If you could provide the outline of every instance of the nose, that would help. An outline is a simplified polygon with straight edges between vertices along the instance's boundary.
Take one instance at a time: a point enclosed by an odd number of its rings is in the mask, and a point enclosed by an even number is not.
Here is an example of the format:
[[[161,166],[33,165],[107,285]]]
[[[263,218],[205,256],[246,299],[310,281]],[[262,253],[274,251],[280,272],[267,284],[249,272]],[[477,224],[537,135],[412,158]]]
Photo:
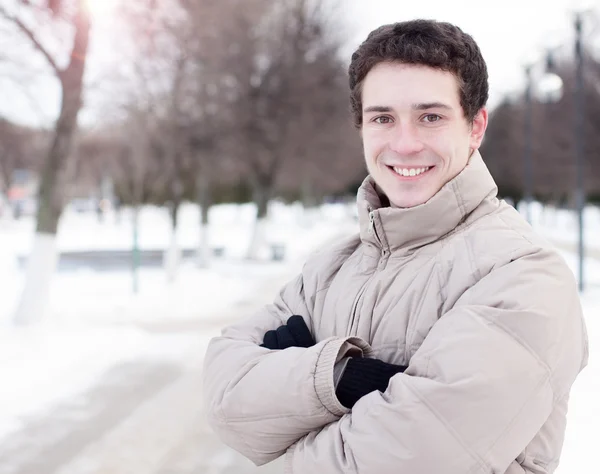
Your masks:
[[[409,156],[418,153],[424,149],[424,144],[419,135],[419,131],[415,125],[410,123],[398,123],[391,131],[389,145],[390,149],[399,155],[404,156]]]

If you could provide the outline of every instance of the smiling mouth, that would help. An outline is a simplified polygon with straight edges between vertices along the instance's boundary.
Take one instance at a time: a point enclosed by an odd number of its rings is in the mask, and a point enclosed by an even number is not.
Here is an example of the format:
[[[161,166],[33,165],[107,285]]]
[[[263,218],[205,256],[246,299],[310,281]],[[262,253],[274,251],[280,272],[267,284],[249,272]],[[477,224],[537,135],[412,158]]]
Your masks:
[[[405,168],[399,167],[387,166],[395,175],[401,178],[408,179],[415,179],[420,177],[428,173],[434,166],[416,167]]]

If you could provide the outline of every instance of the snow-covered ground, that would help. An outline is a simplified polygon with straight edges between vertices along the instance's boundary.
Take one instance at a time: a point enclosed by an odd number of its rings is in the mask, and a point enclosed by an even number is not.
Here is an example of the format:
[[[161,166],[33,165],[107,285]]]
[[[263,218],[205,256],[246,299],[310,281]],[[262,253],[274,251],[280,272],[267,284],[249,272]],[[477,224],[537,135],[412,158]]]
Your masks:
[[[535,229],[554,241],[568,243],[576,243],[578,240],[578,219],[577,214],[568,209],[557,209],[550,206],[544,206],[536,201],[531,204],[532,225]],[[587,245],[600,249],[600,207],[596,206],[587,206],[583,214],[584,218],[584,241]],[[521,205],[518,210],[525,216],[525,206]]]
[[[223,257],[215,259],[210,269],[203,270],[197,269],[193,258],[183,262],[176,283],[168,284],[163,268],[143,268],[139,273],[139,293],[132,294],[133,276],[129,269],[107,272],[86,268],[75,271],[58,273],[51,286],[50,320],[54,322],[69,322],[75,324],[127,322],[142,320],[193,318],[209,315],[226,308],[253,292],[262,279],[282,272],[293,262],[300,260],[317,245],[343,230],[352,212],[345,206],[326,206],[316,210],[303,212],[301,206],[286,206],[274,204],[267,232],[269,243],[285,245],[285,259],[281,262],[274,262],[267,259],[253,263],[243,260],[251,238],[254,209],[251,205],[237,206],[216,206],[211,213],[211,246],[223,248]],[[105,223],[100,223],[95,214],[66,213],[59,229],[58,246],[61,252],[113,250],[131,250],[133,234],[129,210],[125,210],[118,222],[113,214],[108,214]],[[16,256],[26,256],[33,242],[33,220],[0,222],[0,286],[3,296],[0,302],[0,325],[7,324],[15,308],[23,283],[23,273],[17,266]],[[143,209],[140,215],[139,234],[139,247],[143,250],[165,250],[169,246],[171,231],[167,210],[149,207]],[[200,231],[198,211],[195,206],[187,205],[181,210],[178,231],[178,245],[187,249],[197,249]]]
[[[11,328],[10,319],[23,284],[24,272],[17,265],[16,256],[27,254],[32,242],[33,221],[0,221],[0,337],[0,438],[19,428],[26,419],[40,414],[67,398],[84,392],[108,369],[120,363],[152,359],[182,359],[188,350],[208,341],[203,335],[179,336],[149,333],[138,328],[139,323],[171,322],[212,318],[250,296],[269,278],[289,278],[293,269],[299,269],[304,258],[320,244],[350,230],[352,213],[347,207],[329,206],[305,212],[299,207],[274,204],[268,231],[270,242],[285,245],[285,260],[248,262],[242,258],[251,239],[253,206],[216,206],[211,216],[211,235],[213,246],[225,249],[223,257],[215,258],[210,268],[200,270],[192,259],[183,262],[176,282],[168,284],[163,268],[142,267],[139,273],[139,293],[133,294],[131,270],[96,271],[92,269],[57,272],[52,283],[50,309],[46,320],[34,328]],[[132,230],[129,214],[126,210],[118,223],[112,214],[102,224],[94,214],[67,213],[59,229],[58,242],[61,251],[94,250],[121,250],[131,248]],[[170,241],[170,226],[167,210],[145,207],[140,218],[140,248],[147,250],[166,249]],[[189,248],[196,248],[199,234],[197,209],[190,205],[182,209],[178,236],[179,244]]]
[[[589,364],[579,376],[572,390],[569,406],[567,429],[561,463],[555,474],[595,474],[600,472],[600,461],[597,455],[597,444],[600,437],[600,410],[597,403],[600,398],[600,354],[597,349],[600,341],[600,261],[593,267],[595,279],[594,286],[582,296],[582,301],[586,318],[590,348],[590,355]]]
[[[97,382],[111,367],[129,362],[150,361],[166,362],[182,360],[187,351],[200,344],[207,344],[208,340],[200,336],[172,335],[153,335],[132,327],[111,328],[105,327],[56,327],[47,324],[31,329],[0,330],[0,378],[2,385],[0,392],[0,445],[3,437],[9,435],[25,425],[29,419],[34,419],[66,400],[76,398]]]
[[[63,400],[76,397],[90,387],[110,368],[127,361],[152,360],[182,360],[192,348],[196,350],[208,342],[207,334],[155,334],[140,329],[140,324],[212,318],[252,295],[270,278],[286,278],[301,266],[307,254],[320,244],[356,227],[352,206],[331,205],[306,213],[300,207],[274,204],[268,232],[270,242],[286,245],[286,258],[282,261],[247,262],[243,257],[250,241],[254,208],[250,206],[216,206],[211,213],[211,239],[213,247],[222,247],[225,255],[215,259],[209,269],[197,269],[193,260],[184,261],[176,281],[169,285],[161,268],[142,267],[139,274],[139,293],[133,295],[131,270],[96,271],[92,269],[58,272],[52,282],[50,308],[47,320],[34,328],[15,328],[10,326],[10,318],[23,284],[23,271],[17,266],[17,255],[25,256],[31,246],[33,222],[30,218],[19,221],[0,220],[0,353],[0,440],[19,428],[27,418],[37,416]],[[594,443],[600,436],[600,411],[595,407],[600,395],[600,362],[595,352],[595,341],[600,341],[600,261],[589,258],[586,263],[588,289],[582,297],[591,343],[590,364],[577,381],[571,401],[568,429],[560,474],[598,472],[600,462],[595,459]],[[59,230],[58,243],[60,251],[122,250],[131,249],[132,233],[130,214],[126,209],[119,220],[111,213],[102,224],[94,214],[66,213]],[[167,210],[149,207],[143,209],[140,218],[140,247],[145,250],[165,250],[170,243],[170,226]],[[534,204],[534,226],[553,241],[571,243],[576,241],[574,218],[568,211],[543,211]],[[195,248],[198,242],[199,218],[196,206],[186,205],[181,211],[178,243],[185,248]],[[586,211],[587,244],[600,249],[600,211],[592,208]],[[576,254],[564,252],[565,258],[575,273],[577,263]]]

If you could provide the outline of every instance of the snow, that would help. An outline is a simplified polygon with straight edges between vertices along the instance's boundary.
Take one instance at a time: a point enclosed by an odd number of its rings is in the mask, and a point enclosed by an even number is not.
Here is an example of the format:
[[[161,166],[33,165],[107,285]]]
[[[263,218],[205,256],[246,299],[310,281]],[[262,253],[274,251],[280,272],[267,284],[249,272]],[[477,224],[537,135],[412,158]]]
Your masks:
[[[543,207],[539,202],[532,202],[531,206],[532,224],[536,230],[554,242],[561,243],[576,244],[578,240],[578,221],[577,214],[569,209],[557,209],[550,206]],[[588,247],[592,247],[600,250],[600,207],[594,206],[587,206],[583,214],[584,218],[584,241]],[[519,210],[525,215],[525,205],[519,207]]]
[[[284,244],[286,252],[284,261],[271,261],[267,251],[261,261],[249,262],[243,258],[251,238],[254,209],[252,205],[235,206],[231,205],[216,206],[211,212],[211,246],[223,248],[223,256],[214,259],[209,268],[199,269],[192,258],[183,261],[176,282],[169,284],[161,267],[142,267],[139,272],[139,293],[132,293],[132,275],[129,268],[104,270],[85,268],[58,271],[52,283],[50,307],[47,320],[33,328],[13,328],[9,322],[23,284],[23,269],[17,265],[17,256],[26,256],[33,242],[33,222],[30,217],[20,221],[0,220],[0,327],[0,440],[21,427],[26,421],[50,410],[62,400],[75,399],[87,390],[110,368],[128,361],[153,360],[183,360],[190,349],[206,346],[210,335],[199,333],[163,333],[144,330],[143,324],[212,320],[252,296],[269,280],[289,278],[298,270],[308,254],[320,244],[356,227],[355,212],[352,205],[329,205],[305,213],[300,206],[276,203],[271,207],[268,232],[270,244]],[[594,444],[600,437],[600,418],[596,400],[600,399],[600,361],[595,350],[595,342],[600,340],[600,261],[589,257],[586,261],[587,291],[582,296],[591,348],[589,365],[579,377],[572,392],[565,443],[559,474],[598,472]],[[95,214],[67,210],[59,230],[58,247],[62,252],[128,250],[132,243],[131,211],[124,210],[119,220],[111,212],[101,224]],[[535,228],[554,242],[573,244],[576,240],[574,215],[570,211],[545,209],[535,203],[532,208]],[[165,250],[171,239],[168,211],[146,206],[140,213],[140,248],[144,250]],[[191,204],[181,210],[177,240],[183,248],[196,249],[200,230],[198,209]],[[589,247],[600,249],[600,210],[590,207],[586,212],[586,239]],[[575,274],[578,259],[573,252],[562,253]]]
[[[585,263],[586,275],[588,288],[582,296],[582,304],[587,327],[590,349],[589,364],[578,377],[571,392],[567,422],[567,428],[561,462],[555,474],[568,474],[573,473],[594,474],[599,471],[600,464],[596,455],[596,444],[600,436],[600,411],[597,406],[600,398],[600,360],[596,347],[600,340],[600,260],[590,258]],[[577,259],[575,254],[563,252],[565,259],[575,273],[577,266]]]
[[[269,261],[267,253],[259,262],[249,262],[243,259],[251,238],[254,208],[250,205],[238,206],[216,206],[211,213],[211,245],[223,248],[224,256],[215,260],[209,269],[196,269],[195,258],[183,261],[176,284],[169,284],[162,268],[142,268],[139,273],[139,294],[132,294],[133,278],[130,269],[99,271],[89,268],[59,272],[52,282],[49,314],[52,321],[78,324],[126,322],[162,319],[198,318],[226,309],[254,292],[264,279],[286,272],[291,263],[300,264],[303,258],[319,244],[344,230],[338,226],[351,225],[347,217],[351,213],[343,206],[325,206],[319,210],[304,212],[299,205],[285,206],[274,203],[268,228],[269,243],[284,245],[286,258],[280,262]],[[110,213],[105,223],[100,223],[94,213],[82,214],[67,212],[59,228],[58,247],[61,252],[127,250],[132,248],[131,212],[126,210],[118,221]],[[0,224],[0,234],[4,242],[0,249],[0,282],[5,297],[0,300],[0,324],[8,324],[17,303],[23,283],[23,273],[17,268],[16,255],[26,256],[33,242],[33,222],[26,221]],[[140,248],[144,250],[165,250],[171,241],[168,211],[147,206],[140,214]],[[197,249],[200,229],[198,209],[188,204],[182,209],[178,231],[178,245],[190,249]]]
[[[31,329],[20,328],[0,331],[0,378],[3,382],[3,387],[0,391],[0,439],[21,428],[29,419],[41,415],[64,400],[77,397],[90,387],[111,367],[131,361],[181,359],[194,344],[207,343],[197,337],[176,335],[150,336],[136,328],[74,328],[59,326],[42,325]]]
[[[242,259],[251,236],[253,212],[252,206],[216,206],[210,217],[213,244],[224,248],[224,256],[215,260],[209,269],[196,268],[194,257],[182,263],[176,282],[168,285],[162,268],[142,267],[139,272],[139,294],[132,293],[132,277],[130,269],[98,271],[91,268],[57,272],[51,286],[51,298],[48,319],[35,327],[12,328],[10,321],[23,285],[24,271],[17,264],[17,257],[26,255],[33,243],[33,223],[31,219],[0,221],[0,286],[3,295],[0,305],[0,439],[19,429],[28,419],[40,416],[64,400],[71,399],[85,392],[110,368],[127,362],[154,359],[184,360],[188,350],[207,344],[209,336],[201,334],[177,335],[151,333],[140,328],[142,323],[170,322],[210,319],[250,297],[270,278],[290,278],[300,267],[306,256],[320,244],[350,230],[354,223],[348,216],[353,214],[343,206],[328,206],[305,212],[298,205],[286,206],[275,203],[270,211],[269,242],[285,245],[285,259],[281,261],[262,260],[251,262]],[[89,250],[101,251],[130,249],[132,240],[131,213],[126,210],[118,221],[111,215],[101,224],[95,215],[67,211],[59,229],[58,246],[62,252]],[[145,250],[165,250],[171,238],[169,216],[166,210],[148,207],[142,210],[140,222],[140,247]],[[189,204],[182,209],[178,238],[180,245],[196,249],[200,229],[198,209]]]

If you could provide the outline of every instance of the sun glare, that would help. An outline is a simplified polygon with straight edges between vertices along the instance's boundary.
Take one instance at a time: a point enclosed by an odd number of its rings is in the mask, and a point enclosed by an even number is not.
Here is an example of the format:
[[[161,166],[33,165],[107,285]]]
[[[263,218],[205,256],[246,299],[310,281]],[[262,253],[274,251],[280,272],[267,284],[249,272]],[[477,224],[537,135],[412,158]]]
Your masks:
[[[117,4],[118,0],[86,0],[86,5],[89,11],[91,16],[95,18],[102,18],[110,16],[114,11]]]

